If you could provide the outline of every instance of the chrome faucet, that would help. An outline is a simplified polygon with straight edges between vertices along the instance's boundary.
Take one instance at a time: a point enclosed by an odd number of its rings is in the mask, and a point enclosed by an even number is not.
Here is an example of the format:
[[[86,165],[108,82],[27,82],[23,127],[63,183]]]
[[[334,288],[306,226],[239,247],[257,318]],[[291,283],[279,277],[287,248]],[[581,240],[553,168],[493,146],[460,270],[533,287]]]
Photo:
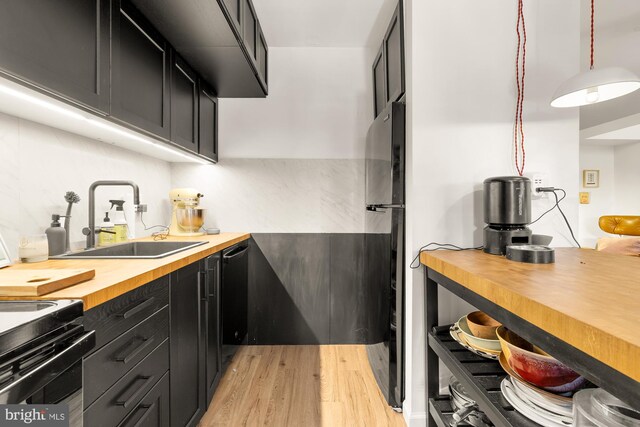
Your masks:
[[[95,239],[96,233],[100,231],[96,229],[95,222],[95,191],[98,186],[132,186],[134,198],[133,200],[135,212],[146,212],[146,205],[140,204],[139,191],[138,185],[131,181],[117,180],[104,180],[102,181],[97,181],[92,184],[89,189],[89,224],[87,232],[87,245],[86,249],[91,249],[95,247]]]

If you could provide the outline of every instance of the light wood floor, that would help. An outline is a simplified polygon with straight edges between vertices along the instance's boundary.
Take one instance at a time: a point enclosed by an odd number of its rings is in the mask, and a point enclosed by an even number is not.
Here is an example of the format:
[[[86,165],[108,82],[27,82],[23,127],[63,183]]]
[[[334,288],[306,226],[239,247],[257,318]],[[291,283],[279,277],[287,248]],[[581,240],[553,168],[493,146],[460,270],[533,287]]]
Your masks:
[[[253,346],[241,347],[220,383],[208,410],[200,422],[200,427],[227,426],[327,427],[352,426],[405,426],[402,414],[396,413],[387,405],[377,386],[367,359],[365,347],[358,345],[325,345],[321,346]]]

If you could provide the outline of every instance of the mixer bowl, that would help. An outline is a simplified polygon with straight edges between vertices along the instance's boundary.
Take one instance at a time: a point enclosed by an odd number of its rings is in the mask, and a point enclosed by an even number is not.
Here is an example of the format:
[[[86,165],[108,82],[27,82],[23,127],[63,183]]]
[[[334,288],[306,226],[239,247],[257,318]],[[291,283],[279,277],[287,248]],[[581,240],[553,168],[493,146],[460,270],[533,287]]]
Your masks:
[[[202,208],[176,208],[176,217],[179,227],[186,232],[190,232],[191,233],[196,232],[203,226],[204,222],[204,218],[206,210]]]

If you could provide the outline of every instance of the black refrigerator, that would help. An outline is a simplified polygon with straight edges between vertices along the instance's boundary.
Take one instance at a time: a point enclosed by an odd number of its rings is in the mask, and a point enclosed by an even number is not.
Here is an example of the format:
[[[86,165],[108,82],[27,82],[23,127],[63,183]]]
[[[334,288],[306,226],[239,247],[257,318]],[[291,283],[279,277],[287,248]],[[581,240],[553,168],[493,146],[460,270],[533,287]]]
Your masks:
[[[404,272],[405,213],[404,206],[405,190],[405,103],[395,102],[382,111],[369,128],[366,141],[365,171],[366,179],[365,201],[366,205],[365,232],[365,278],[372,322],[376,329],[372,335],[373,339],[367,346],[368,358],[378,384],[389,405],[395,408],[401,408],[404,395]]]

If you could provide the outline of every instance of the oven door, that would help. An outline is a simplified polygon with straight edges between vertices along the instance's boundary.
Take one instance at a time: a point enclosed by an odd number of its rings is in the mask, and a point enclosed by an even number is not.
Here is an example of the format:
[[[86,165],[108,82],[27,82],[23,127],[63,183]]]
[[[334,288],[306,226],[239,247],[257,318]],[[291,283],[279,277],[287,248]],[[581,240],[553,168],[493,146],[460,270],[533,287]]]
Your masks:
[[[13,359],[3,365],[0,375],[0,404],[13,405],[54,405],[63,404],[67,406],[69,426],[77,427],[82,426],[82,357],[90,351],[95,345],[95,331],[85,332],[80,325],[62,335],[35,346],[27,351],[16,352]]]

